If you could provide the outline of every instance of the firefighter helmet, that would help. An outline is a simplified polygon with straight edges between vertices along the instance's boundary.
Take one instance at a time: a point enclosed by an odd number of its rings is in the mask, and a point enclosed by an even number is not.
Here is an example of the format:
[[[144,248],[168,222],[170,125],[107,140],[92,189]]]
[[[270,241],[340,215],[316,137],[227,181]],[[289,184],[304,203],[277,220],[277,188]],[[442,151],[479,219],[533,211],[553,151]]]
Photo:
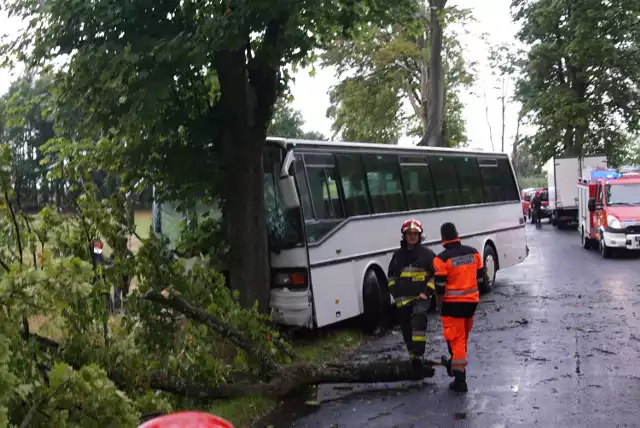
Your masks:
[[[234,428],[232,424],[221,418],[208,413],[191,411],[189,412],[179,412],[158,417],[148,421],[138,427],[139,428]]]
[[[421,223],[417,220],[413,218],[406,220],[402,225],[401,229],[401,233],[404,235],[405,233],[409,231],[413,231],[417,232],[421,235],[423,233],[423,229]]]

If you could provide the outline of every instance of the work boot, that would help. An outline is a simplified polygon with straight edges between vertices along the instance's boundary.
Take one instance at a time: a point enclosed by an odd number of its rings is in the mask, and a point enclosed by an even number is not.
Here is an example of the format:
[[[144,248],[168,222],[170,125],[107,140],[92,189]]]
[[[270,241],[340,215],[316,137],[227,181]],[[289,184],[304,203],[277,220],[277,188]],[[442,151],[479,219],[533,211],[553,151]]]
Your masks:
[[[452,358],[447,358],[446,356],[442,356],[441,359],[441,364],[446,368],[448,376],[450,377],[454,377],[454,374],[452,370],[451,359]]]
[[[454,381],[449,384],[449,388],[453,391],[463,393],[468,392],[468,389],[466,381],[466,371],[454,371],[454,375],[455,377]]]

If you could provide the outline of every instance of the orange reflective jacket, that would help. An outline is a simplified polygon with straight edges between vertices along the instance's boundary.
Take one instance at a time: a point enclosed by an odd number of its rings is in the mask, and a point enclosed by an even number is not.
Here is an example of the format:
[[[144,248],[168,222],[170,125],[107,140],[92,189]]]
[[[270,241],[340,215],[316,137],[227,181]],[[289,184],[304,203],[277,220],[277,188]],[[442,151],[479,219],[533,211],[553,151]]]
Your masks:
[[[443,302],[448,303],[479,303],[478,278],[482,277],[484,272],[482,260],[480,255],[476,249],[468,246],[462,245],[458,238],[457,240],[442,242],[446,249],[435,258],[433,263],[435,272],[435,278],[436,292],[443,296]]]

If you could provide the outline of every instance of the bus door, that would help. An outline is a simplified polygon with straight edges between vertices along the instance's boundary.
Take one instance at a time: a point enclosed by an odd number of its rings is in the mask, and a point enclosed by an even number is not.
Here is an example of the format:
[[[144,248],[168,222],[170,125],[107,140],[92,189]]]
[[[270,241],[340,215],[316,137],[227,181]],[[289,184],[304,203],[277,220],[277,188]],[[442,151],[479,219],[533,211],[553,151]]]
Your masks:
[[[299,197],[293,172],[294,155],[292,151],[287,151],[275,144],[266,144],[264,158],[264,168],[265,216],[269,247],[271,275],[271,301],[272,315],[275,321],[288,325],[313,327],[313,317],[308,254]]]

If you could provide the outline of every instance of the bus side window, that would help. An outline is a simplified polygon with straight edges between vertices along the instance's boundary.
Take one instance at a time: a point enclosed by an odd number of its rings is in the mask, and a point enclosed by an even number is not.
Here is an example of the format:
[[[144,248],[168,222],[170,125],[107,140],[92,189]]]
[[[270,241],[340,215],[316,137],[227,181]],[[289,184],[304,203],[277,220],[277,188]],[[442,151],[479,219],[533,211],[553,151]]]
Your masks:
[[[479,158],[478,163],[480,168],[480,172],[482,180],[482,184],[485,192],[485,202],[490,203],[503,201],[501,190],[501,179],[497,161],[495,158],[487,159],[489,158]],[[527,193],[526,197],[530,198],[529,193]]]
[[[425,209],[434,208],[437,206],[431,173],[429,167],[426,157],[401,157],[400,162],[403,184],[409,210]]]
[[[367,176],[367,182],[372,205],[374,213],[396,212],[406,210],[406,207],[403,195],[400,177],[400,173],[396,157],[392,155],[363,155],[363,159]]]
[[[466,205],[471,204],[479,204],[484,202],[482,182],[476,157],[455,157],[458,177],[459,178],[462,197],[462,203]]]
[[[518,201],[520,200],[514,175],[509,160],[506,158],[502,158],[497,160],[498,165],[498,169],[500,173],[500,185],[502,196],[502,201]]]
[[[359,154],[338,154],[336,155],[344,197],[346,216],[352,216],[363,215],[371,213],[365,180],[363,167]]]
[[[462,199],[456,171],[456,162],[455,157],[442,155],[428,156],[436,192],[437,199],[439,207],[446,207],[460,205],[462,204]]]
[[[319,166],[309,165],[307,168],[307,175],[315,217],[316,220],[321,220],[339,218],[343,218],[344,216],[339,198],[335,176],[335,168],[331,168]]]

